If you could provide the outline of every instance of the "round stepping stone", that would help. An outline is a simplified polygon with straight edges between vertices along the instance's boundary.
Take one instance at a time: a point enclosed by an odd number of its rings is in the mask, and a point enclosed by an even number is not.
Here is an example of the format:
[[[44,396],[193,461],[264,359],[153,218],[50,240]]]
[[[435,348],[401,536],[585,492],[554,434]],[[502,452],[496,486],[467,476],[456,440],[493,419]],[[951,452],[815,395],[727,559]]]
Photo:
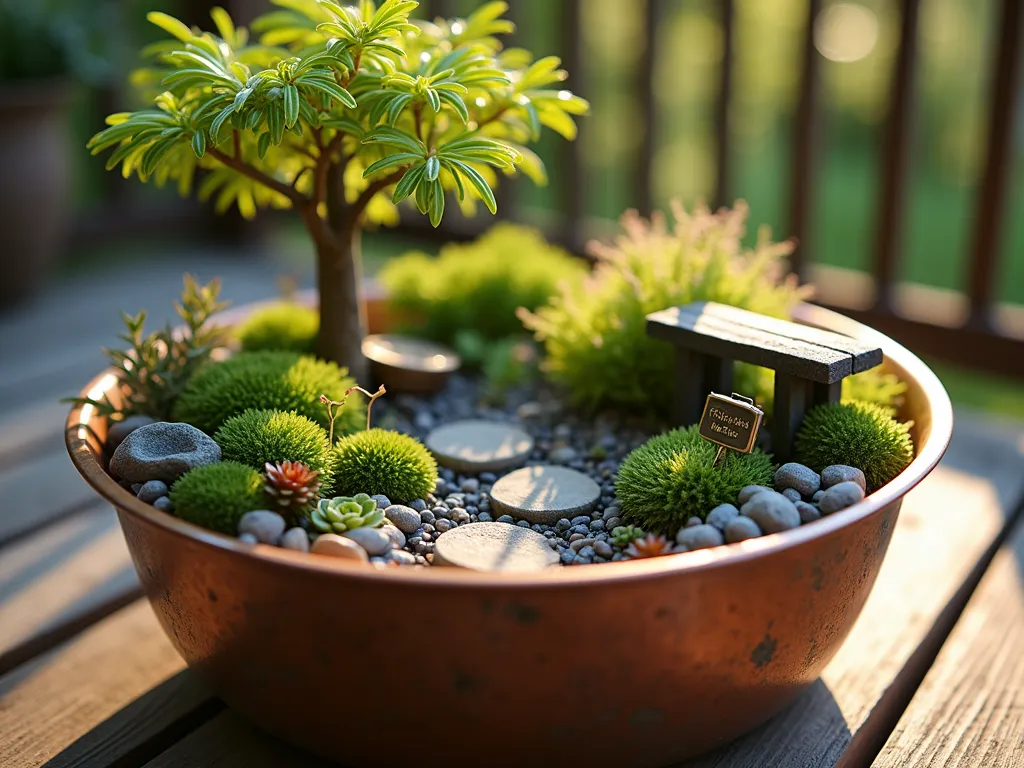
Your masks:
[[[594,480],[582,473],[569,468],[553,466],[530,466],[515,471],[501,478],[493,485],[490,495],[490,506],[501,514],[508,514],[516,518],[539,524],[553,524],[562,518],[572,519],[576,515],[589,513],[600,497],[600,488]]]
[[[483,472],[496,472],[519,465],[527,458],[534,446],[533,440],[526,432],[507,424],[482,420],[463,420],[442,426],[430,432],[424,443],[440,464],[460,472],[475,474]]]
[[[559,561],[558,555],[551,547],[545,537],[532,530],[504,523],[484,522],[457,527],[445,532],[436,539],[433,557],[433,566],[450,566],[489,572],[528,572],[545,570]]]
[[[367,335],[362,344],[362,351],[365,357],[370,360],[376,377],[391,392],[431,393],[439,391],[443,386],[448,375],[461,366],[461,360],[455,352],[445,346],[421,339],[393,334]]]

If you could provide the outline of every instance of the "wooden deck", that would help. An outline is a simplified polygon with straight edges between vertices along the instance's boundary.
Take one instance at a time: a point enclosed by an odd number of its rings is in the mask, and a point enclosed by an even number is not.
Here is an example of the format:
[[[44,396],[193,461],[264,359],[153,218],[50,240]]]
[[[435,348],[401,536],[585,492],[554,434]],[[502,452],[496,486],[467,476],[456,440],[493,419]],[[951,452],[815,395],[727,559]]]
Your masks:
[[[113,274],[58,287],[35,304],[0,322],[0,766],[247,766],[315,766],[323,763],[255,730],[231,712],[186,670],[141,594],[114,514],[78,477],[64,451],[61,428],[66,408],[56,398],[70,394],[104,364],[98,346],[112,342],[118,329],[117,308],[167,308],[180,287],[180,270],[193,266],[202,278],[223,273],[227,296],[243,302],[272,292],[274,268],[199,255],[133,270],[130,281]],[[907,499],[876,587],[849,639],[817,683],[786,712],[735,743],[687,763],[688,768],[841,766],[1010,768],[1024,765],[1024,527],[1019,522],[1024,490],[1024,428],[959,412],[952,447],[939,468]]]

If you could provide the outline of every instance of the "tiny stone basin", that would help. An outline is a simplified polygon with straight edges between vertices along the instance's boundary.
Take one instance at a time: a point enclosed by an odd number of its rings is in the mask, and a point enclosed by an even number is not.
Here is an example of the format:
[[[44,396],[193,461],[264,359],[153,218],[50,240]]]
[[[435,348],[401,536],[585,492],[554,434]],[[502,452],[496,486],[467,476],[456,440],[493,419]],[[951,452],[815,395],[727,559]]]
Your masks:
[[[73,462],[93,489],[115,506],[141,583],[164,629],[183,658],[231,707],[264,729],[311,752],[354,766],[404,765],[411,754],[399,741],[415,743],[416,764],[430,766],[616,765],[663,766],[723,744],[775,715],[814,682],[850,632],[879,572],[905,494],[935,468],[951,437],[953,410],[937,377],[915,355],[886,337],[843,316],[805,304],[795,319],[877,343],[886,353],[885,369],[898,374],[909,387],[900,417],[913,420],[916,458],[901,475],[859,503],[806,526],[735,544],[651,559],[524,573],[486,573],[458,567],[372,570],[351,562],[261,545],[250,546],[158,511],[126,492],[105,472],[101,448],[107,425],[91,406],[71,408],[65,437]],[[95,398],[116,384],[108,371],[87,384],[82,393]]]

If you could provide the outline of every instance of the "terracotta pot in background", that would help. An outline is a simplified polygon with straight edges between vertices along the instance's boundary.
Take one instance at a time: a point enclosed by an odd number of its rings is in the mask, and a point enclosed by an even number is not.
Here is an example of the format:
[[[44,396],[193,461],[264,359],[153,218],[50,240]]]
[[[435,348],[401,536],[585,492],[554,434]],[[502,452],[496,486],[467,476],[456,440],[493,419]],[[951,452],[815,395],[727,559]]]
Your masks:
[[[952,434],[952,409],[942,384],[917,357],[891,340],[836,313],[804,305],[797,319],[879,344],[887,356],[885,367],[909,384],[902,418],[914,420],[916,458],[903,473],[864,501],[812,524],[728,546],[638,561],[555,569],[542,574],[483,574],[451,568],[371,570],[352,563],[263,545],[250,546],[159,512],[124,490],[105,472],[101,445],[107,426],[90,406],[72,409],[67,422],[66,443],[73,461],[90,485],[115,506],[146,595],[169,637],[188,664],[232,707],[267,730],[297,745],[352,766],[408,765],[412,758],[399,742],[412,739],[416,763],[424,766],[665,765],[724,743],[776,714],[815,681],[847,636],[870,593],[889,543],[904,495],[936,466]],[[96,398],[115,383],[107,372],[82,391]]]
[[[29,297],[54,268],[66,241],[71,187],[71,172],[66,122],[71,90],[63,80],[29,81],[0,84],[0,308],[5,308]]]

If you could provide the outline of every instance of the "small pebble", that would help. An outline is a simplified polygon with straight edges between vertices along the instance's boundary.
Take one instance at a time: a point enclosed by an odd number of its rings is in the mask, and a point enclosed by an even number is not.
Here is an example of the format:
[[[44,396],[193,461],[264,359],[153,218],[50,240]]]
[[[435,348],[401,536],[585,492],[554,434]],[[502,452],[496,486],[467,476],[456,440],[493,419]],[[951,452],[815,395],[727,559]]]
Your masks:
[[[164,496],[157,499],[153,502],[153,507],[158,510],[169,514],[174,512],[174,507],[173,503],[168,496]]]
[[[568,541],[570,542],[570,546],[574,542],[576,542],[584,539],[585,535],[582,533],[574,533],[569,536]]]
[[[439,533],[443,533],[456,526],[453,522],[447,519],[439,519],[433,524],[435,529]]]
[[[387,519],[404,534],[412,534],[419,528],[422,523],[421,515],[410,507],[396,504],[387,506],[384,510],[384,514]]]
[[[514,519],[509,515],[500,515],[496,522],[500,523],[513,524],[515,523]]]
[[[733,504],[720,504],[713,509],[708,513],[706,522],[723,532],[728,522],[739,515],[739,511]]]
[[[580,515],[575,517],[570,521],[572,526],[583,525],[589,525],[591,518],[586,515]]]
[[[151,504],[159,498],[167,495],[169,490],[167,484],[160,480],[151,480],[141,485],[136,494],[140,501]]]
[[[425,511],[427,508],[426,502],[422,499],[417,499],[409,502],[407,505],[408,506],[416,511],[421,512]]]
[[[577,458],[577,453],[576,449],[570,446],[559,446],[550,450],[548,454],[548,459],[554,464],[568,464]]]
[[[590,530],[595,532],[599,532],[604,531],[606,527],[605,523],[603,519],[599,519],[595,520],[592,520],[589,526]]]
[[[247,533],[253,535],[258,541],[268,544],[278,544],[286,526],[284,518],[277,513],[267,510],[256,510],[245,513],[238,522],[238,533],[243,534]]]
[[[379,529],[382,531],[389,537],[392,543],[392,547],[399,549],[405,546],[406,542],[406,536],[404,532],[396,526],[392,525],[384,525]]]
[[[382,555],[393,548],[393,543],[388,534],[378,528],[361,527],[344,532],[343,537],[353,541],[364,549],[368,555],[373,556]]]
[[[477,522],[491,522],[493,519],[491,515],[487,512],[480,512],[477,516]]]
[[[762,532],[760,528],[754,520],[743,515],[741,515],[729,521],[724,530],[724,536],[727,543],[734,543],[761,536]]]
[[[757,494],[766,491],[770,491],[772,489],[759,485],[751,485],[745,487],[739,492],[737,500],[738,504],[741,506],[746,503]]]
[[[784,464],[775,472],[774,479],[775,487],[780,491],[789,488],[795,489],[803,496],[812,496],[821,486],[821,479],[817,472],[804,465],[794,462]]]
[[[765,533],[775,533],[798,527],[800,523],[800,517],[793,503],[780,493],[770,491],[757,494],[741,508],[741,514],[754,520]]]
[[[450,516],[452,520],[460,524],[464,524],[470,522],[471,515],[464,509],[458,508],[452,510]]]
[[[608,521],[621,515],[621,508],[617,505],[610,505],[605,509],[602,517],[604,521]]]
[[[596,553],[596,551],[594,547],[590,545],[586,545],[580,549],[577,553],[578,557],[588,559],[592,559]]]
[[[363,562],[369,562],[368,554],[361,546],[351,539],[331,533],[326,533],[318,536],[312,544],[310,550],[313,554],[317,554]],[[369,529],[356,529],[360,530],[371,530]]]
[[[250,544],[254,544],[258,543],[258,539],[253,534],[249,533],[243,533],[238,536],[238,540],[245,543]]]
[[[434,515],[436,519],[444,519],[449,518],[450,514],[450,510],[445,506],[438,505],[431,510]]]
[[[791,488],[786,488],[781,491],[783,495],[791,501],[795,503],[801,501],[802,499],[801,493],[795,489]]]
[[[832,486],[826,490],[819,503],[820,510],[823,515],[831,514],[855,504],[863,499],[865,495],[864,489],[854,481],[844,481]]]
[[[803,501],[796,501],[795,506],[800,516],[801,523],[804,524],[820,519],[821,513],[818,507]]]
[[[376,502],[377,508],[383,510],[393,505],[387,496],[381,494],[377,494],[370,497]]]
[[[401,565],[415,565],[417,561],[416,557],[410,553],[400,549],[389,551],[384,557],[385,562],[395,563]]]
[[[578,553],[583,547],[592,546],[594,542],[594,539],[585,537],[570,543],[570,548]]]
[[[676,542],[690,550],[719,546],[725,543],[722,531],[713,525],[703,524],[691,527],[687,525],[679,530],[676,537]]]
[[[466,478],[461,481],[460,486],[460,490],[468,494],[475,494],[479,492],[480,486],[480,481],[475,478]]]
[[[606,530],[613,530],[614,528],[622,525],[622,521],[619,517],[615,517],[606,521],[605,526]]]
[[[612,546],[605,541],[596,541],[593,546],[595,554],[604,558],[611,558],[614,553]]]
[[[704,521],[699,517],[695,516],[691,516],[685,523],[684,527],[691,528],[704,524]]]
[[[284,532],[278,544],[284,548],[302,552],[310,552],[310,546],[309,535],[305,530],[299,527],[293,527]]]
[[[137,483],[132,483],[130,487],[133,493],[137,495],[141,490],[144,484],[145,483],[135,482]]]
[[[566,518],[560,518],[556,523],[554,528],[558,531],[565,531],[571,528],[572,524],[570,520]]]
[[[516,523],[517,527],[523,528],[530,529],[532,524],[525,520],[521,520]]]
[[[824,494],[825,490],[819,490],[813,494],[812,499],[812,503],[816,504],[820,504],[820,499]]]
[[[433,512],[429,510],[424,510],[420,512],[420,520],[424,525],[429,524],[433,524],[436,519]]]
[[[560,560],[563,565],[568,565],[572,564],[575,559],[576,554],[573,550],[569,549],[565,549],[560,555]]]
[[[841,465],[832,465],[823,469],[821,475],[821,488],[826,490],[842,482],[847,482],[851,481],[857,483],[866,493],[866,481],[864,473],[861,470],[851,466]]]

